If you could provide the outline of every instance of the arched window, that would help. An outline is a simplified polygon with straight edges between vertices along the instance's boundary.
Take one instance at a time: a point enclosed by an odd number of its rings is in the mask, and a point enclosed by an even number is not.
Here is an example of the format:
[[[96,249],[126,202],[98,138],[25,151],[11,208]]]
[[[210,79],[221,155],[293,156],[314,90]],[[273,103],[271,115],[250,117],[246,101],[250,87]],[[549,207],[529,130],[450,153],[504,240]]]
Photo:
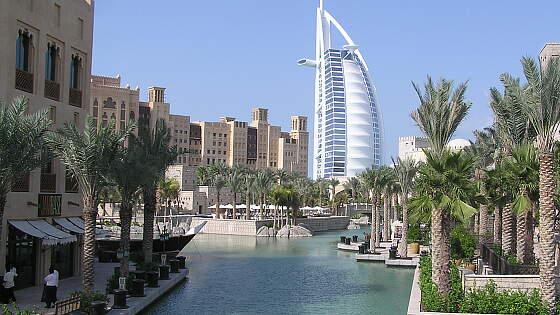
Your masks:
[[[31,72],[31,58],[32,56],[31,51],[31,47],[32,35],[28,31],[20,30],[19,31],[18,37],[16,41],[16,67],[18,70],[22,70],[27,72]]]
[[[126,106],[124,102],[125,101],[123,101],[120,106],[120,119],[121,121],[125,121],[126,119]]]
[[[103,103],[103,107],[106,108],[111,108],[115,109],[116,107],[116,103],[117,102],[113,101],[112,97],[108,97]]]
[[[135,120],[135,113],[134,111],[130,111],[129,118],[131,120]]]
[[[98,102],[97,98],[94,98],[93,107],[93,117],[98,117]]]
[[[78,90],[80,90],[80,89],[81,79],[80,81],[82,63],[82,59],[79,55],[75,54],[73,54],[71,58],[70,77],[70,88]]]

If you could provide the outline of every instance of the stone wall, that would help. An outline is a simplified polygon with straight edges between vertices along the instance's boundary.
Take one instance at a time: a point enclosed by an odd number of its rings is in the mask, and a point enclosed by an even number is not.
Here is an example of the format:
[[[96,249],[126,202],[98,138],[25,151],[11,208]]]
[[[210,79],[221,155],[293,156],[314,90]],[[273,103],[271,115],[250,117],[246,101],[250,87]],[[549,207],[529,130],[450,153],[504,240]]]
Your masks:
[[[498,289],[507,290],[516,290],[529,291],[540,288],[539,282],[541,278],[537,275],[485,275],[463,274],[462,277],[463,288],[467,291],[471,289],[479,289],[484,288],[489,281],[492,281],[496,284]]]
[[[217,234],[236,235],[255,236],[259,228],[265,225],[274,223],[272,220],[243,220],[221,219],[199,218],[194,217],[192,220],[191,226],[195,226],[203,221],[207,221],[206,225],[203,228],[200,233]]]
[[[302,223],[310,227],[313,232],[317,232],[333,230],[339,230],[346,229],[350,221],[349,217],[345,216],[332,216],[330,217],[320,217],[300,218],[296,219],[298,224]]]

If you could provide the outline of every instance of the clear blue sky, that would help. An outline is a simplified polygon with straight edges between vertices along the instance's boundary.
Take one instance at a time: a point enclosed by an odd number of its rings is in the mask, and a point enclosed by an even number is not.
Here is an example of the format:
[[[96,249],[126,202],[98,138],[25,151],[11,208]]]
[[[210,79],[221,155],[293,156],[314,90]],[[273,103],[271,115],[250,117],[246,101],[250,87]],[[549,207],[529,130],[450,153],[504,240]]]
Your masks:
[[[142,90],[141,98],[146,99],[146,87],[153,85],[167,87],[167,99],[172,105],[172,112],[191,116],[193,120],[213,120],[226,115],[249,121],[251,107],[260,106],[270,108],[270,122],[288,129],[290,115],[306,115],[312,118],[314,90],[314,74],[311,68],[298,67],[295,62],[302,57],[314,57],[315,15],[318,0],[211,0],[197,1],[97,0],[95,9],[93,73],[101,75],[121,74],[124,84],[139,85]],[[428,74],[436,78],[443,77],[458,81],[469,80],[467,98],[474,104],[470,114],[455,137],[471,138],[472,130],[487,126],[492,120],[488,105],[488,88],[499,85],[498,76],[505,71],[521,76],[519,59],[525,55],[536,57],[545,42],[560,41],[560,28],[558,24],[559,1],[540,1],[535,5],[528,1],[411,1],[325,0],[325,6],[345,28],[361,48],[376,86],[385,126],[385,161],[398,154],[398,137],[421,134],[408,115],[419,105],[410,81],[423,82]]]

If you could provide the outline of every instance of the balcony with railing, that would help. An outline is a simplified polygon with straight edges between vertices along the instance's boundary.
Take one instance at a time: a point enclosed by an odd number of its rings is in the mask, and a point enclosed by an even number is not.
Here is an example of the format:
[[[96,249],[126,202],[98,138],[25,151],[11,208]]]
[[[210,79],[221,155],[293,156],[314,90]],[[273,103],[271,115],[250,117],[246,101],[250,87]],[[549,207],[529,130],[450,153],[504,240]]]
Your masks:
[[[77,179],[73,176],[69,175],[66,175],[65,180],[65,192],[68,193],[77,193],[79,188]]]
[[[56,101],[60,101],[60,85],[58,82],[47,80],[45,80],[45,84],[44,95],[45,97]]]
[[[56,174],[51,174],[43,173],[41,174],[40,183],[40,191],[43,192],[56,192]]]
[[[60,216],[61,214],[62,194],[38,194],[38,217],[55,216]]]
[[[14,192],[29,192],[30,188],[30,178],[29,174],[26,174],[26,175],[19,179],[13,182],[12,188],[11,191]]]
[[[71,88],[69,90],[69,104],[73,106],[80,107],[82,106],[82,91],[77,89]]]
[[[15,83],[15,88],[26,92],[33,93],[33,85],[34,77],[33,73],[29,73],[29,72],[19,69],[16,68]]]

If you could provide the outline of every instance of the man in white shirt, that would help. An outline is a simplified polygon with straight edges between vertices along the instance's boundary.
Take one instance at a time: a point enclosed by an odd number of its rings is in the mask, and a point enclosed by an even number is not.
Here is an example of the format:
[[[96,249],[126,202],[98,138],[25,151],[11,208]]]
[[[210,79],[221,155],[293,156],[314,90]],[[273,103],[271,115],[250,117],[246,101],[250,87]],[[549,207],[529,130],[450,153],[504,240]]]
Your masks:
[[[15,285],[15,278],[17,275],[16,268],[14,267],[7,266],[7,271],[9,267],[9,270],[5,274],[3,278],[3,282],[8,302],[15,302],[16,300],[14,293]]]
[[[57,290],[59,277],[58,276],[58,270],[57,272],[52,265],[49,269],[49,273],[44,279],[45,284],[43,297],[42,301],[46,303],[46,308],[51,308],[54,303],[55,303],[57,299],[56,294],[57,296]]]

